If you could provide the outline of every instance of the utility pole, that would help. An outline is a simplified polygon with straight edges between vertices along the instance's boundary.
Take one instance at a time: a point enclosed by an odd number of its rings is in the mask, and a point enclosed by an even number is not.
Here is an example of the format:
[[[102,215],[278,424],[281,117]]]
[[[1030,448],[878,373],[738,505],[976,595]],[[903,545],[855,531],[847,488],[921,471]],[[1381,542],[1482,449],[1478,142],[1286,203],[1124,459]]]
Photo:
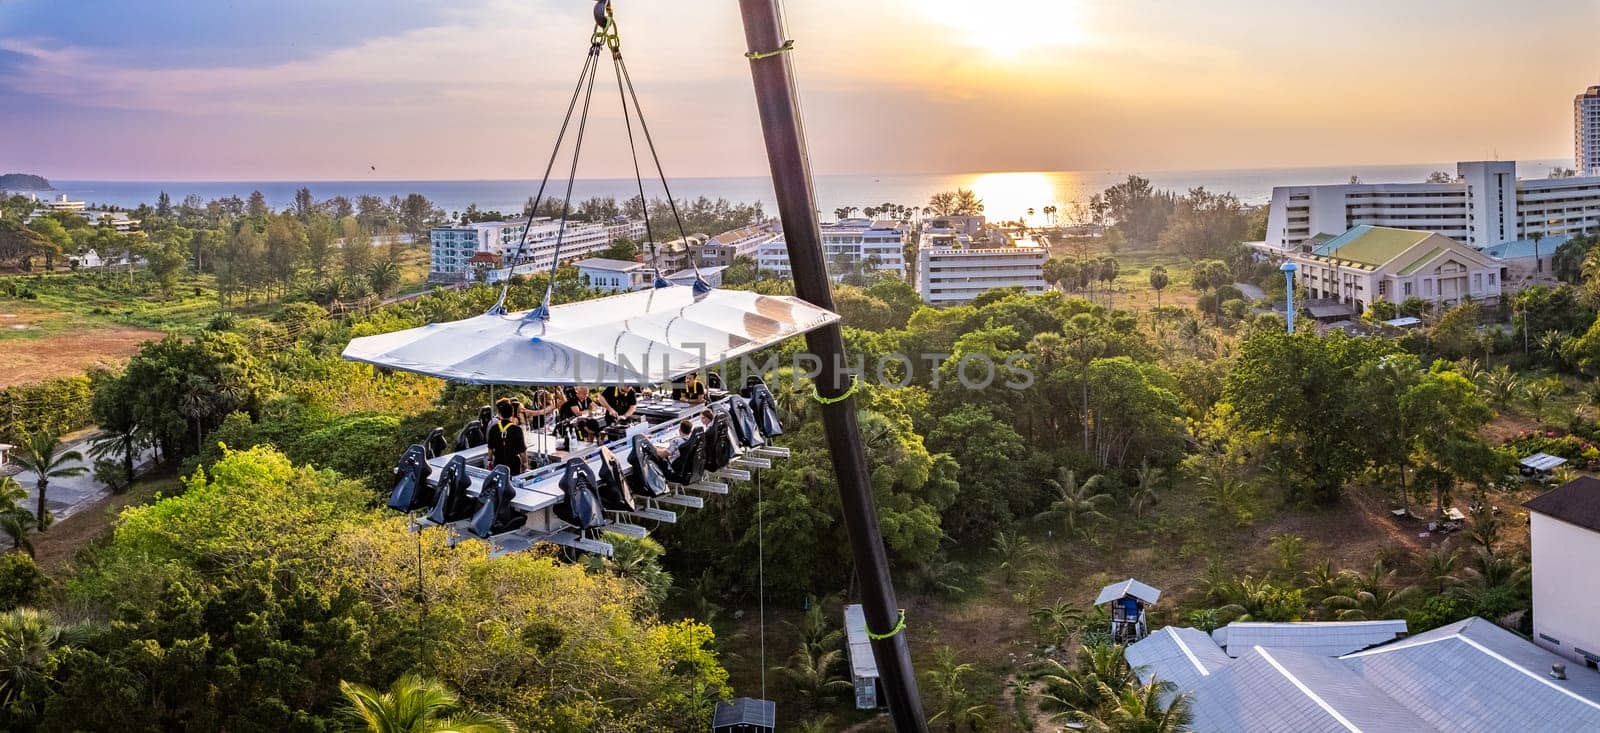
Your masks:
[[[841,372],[846,362],[841,326],[835,324],[807,333],[807,347],[821,361],[821,371],[815,380],[826,434],[857,576],[861,582],[863,607],[882,686],[897,732],[924,733],[928,730],[919,695],[902,616],[894,592],[861,441],[853,390],[855,382]],[[739,0],[757,103],[797,296],[819,307],[833,310],[834,306],[816,213],[816,203],[788,52],[793,44],[784,35],[776,0]]]

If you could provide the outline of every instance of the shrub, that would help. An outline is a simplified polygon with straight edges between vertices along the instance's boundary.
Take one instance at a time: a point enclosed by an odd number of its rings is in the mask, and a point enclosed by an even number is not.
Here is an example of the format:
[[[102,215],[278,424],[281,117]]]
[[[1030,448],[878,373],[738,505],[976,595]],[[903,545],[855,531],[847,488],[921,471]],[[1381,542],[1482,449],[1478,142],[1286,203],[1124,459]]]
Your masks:
[[[8,611],[18,607],[32,605],[50,582],[29,554],[15,551],[0,554],[0,611]]]

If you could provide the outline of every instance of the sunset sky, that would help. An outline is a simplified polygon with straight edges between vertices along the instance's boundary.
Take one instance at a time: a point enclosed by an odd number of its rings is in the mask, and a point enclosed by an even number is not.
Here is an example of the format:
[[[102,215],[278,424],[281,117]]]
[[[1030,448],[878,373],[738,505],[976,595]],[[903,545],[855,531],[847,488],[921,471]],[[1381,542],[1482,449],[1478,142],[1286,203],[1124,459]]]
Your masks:
[[[1010,0],[791,0],[787,5],[815,169],[821,173],[907,173],[1024,170],[1181,169],[1446,162],[1464,159],[1570,157],[1572,96],[1600,79],[1599,3],[1594,0],[1341,0]],[[0,169],[62,178],[171,180],[468,179],[537,177],[585,51],[591,3],[584,0],[459,0],[455,2],[200,0],[0,0]],[[670,174],[677,176],[753,175],[766,170],[735,0],[617,0],[625,52]],[[596,94],[599,111],[580,176],[622,176],[627,170],[613,79],[602,75]]]

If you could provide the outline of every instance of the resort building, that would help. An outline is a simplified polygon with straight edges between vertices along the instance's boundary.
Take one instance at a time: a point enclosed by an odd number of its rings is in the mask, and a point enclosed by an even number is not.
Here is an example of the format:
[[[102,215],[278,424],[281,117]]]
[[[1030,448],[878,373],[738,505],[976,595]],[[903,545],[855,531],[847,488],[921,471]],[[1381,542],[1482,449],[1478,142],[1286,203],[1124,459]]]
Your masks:
[[[489,258],[481,258],[475,263],[473,257],[482,252],[498,258],[501,267],[513,268],[518,273],[549,269],[556,254],[556,242],[561,229],[560,221],[542,217],[534,220],[530,230],[525,220],[486,222],[435,228],[430,231],[430,280],[437,282],[457,282],[467,280],[476,272],[474,265],[483,263]],[[560,258],[564,261],[583,257],[608,248],[620,238],[638,239],[644,234],[643,220],[621,220],[604,223],[570,222],[561,238]],[[519,245],[523,247],[521,258],[514,262]],[[524,231],[528,236],[523,244]]]
[[[67,194],[62,193],[51,199],[41,199],[35,194],[28,194],[38,205],[35,211],[35,215],[60,212],[81,213],[87,209],[86,202],[69,200]]]
[[[1534,643],[1588,668],[1585,672],[1600,668],[1600,628],[1595,611],[1600,608],[1600,568],[1594,561],[1600,554],[1600,479],[1581,477],[1547,492],[1523,504],[1529,510],[1533,597],[1533,619]]]
[[[1340,232],[1359,225],[1406,228],[1438,233],[1478,249],[1499,243],[1537,236],[1550,237],[1578,234],[1600,228],[1600,177],[1518,179],[1515,161],[1458,162],[1456,181],[1445,183],[1360,183],[1308,186],[1282,186],[1273,188],[1263,251],[1275,253],[1309,249],[1308,241],[1319,233]]]
[[[756,259],[762,246],[782,238],[776,225],[764,224],[757,224],[722,233],[710,238],[699,249],[699,266],[704,267],[731,266],[735,260],[741,257]]]
[[[905,248],[911,229],[906,223],[896,220],[852,218],[821,224],[822,246],[829,270],[835,279],[855,270],[868,270],[879,273],[889,273],[901,278],[906,278]],[[782,277],[792,276],[786,242],[780,232],[774,238],[759,245],[756,254],[758,269]]]
[[[925,222],[917,253],[916,286],[924,302],[934,306],[964,304],[985,291],[996,288],[1020,287],[1029,294],[1045,293],[1048,288],[1043,273],[1043,265],[1049,254],[1048,247],[1031,239],[1008,237],[996,231],[979,231],[975,237],[965,224],[937,219]]]
[[[1502,264],[1487,255],[1440,234],[1424,231],[1359,225],[1335,237],[1320,236],[1311,241],[1310,251],[1291,250],[1283,256],[1297,265],[1296,290],[1309,301],[1334,300],[1361,314],[1370,303],[1381,300],[1397,304],[1414,297],[1448,308],[1466,298],[1495,303],[1502,293]]]
[[[1582,93],[1576,96],[1574,102],[1574,138],[1575,168],[1580,176],[1600,176],[1600,86],[1590,86]]]

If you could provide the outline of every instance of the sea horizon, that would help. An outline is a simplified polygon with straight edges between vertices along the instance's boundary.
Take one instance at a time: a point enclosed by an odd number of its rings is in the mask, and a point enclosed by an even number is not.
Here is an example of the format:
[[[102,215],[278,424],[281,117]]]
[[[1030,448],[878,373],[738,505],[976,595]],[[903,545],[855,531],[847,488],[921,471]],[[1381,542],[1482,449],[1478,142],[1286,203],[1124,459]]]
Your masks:
[[[1035,209],[1033,220],[1042,222],[1044,206],[1057,206],[1058,217],[1067,217],[1075,204],[1086,204],[1091,196],[1135,174],[1149,179],[1155,188],[1181,193],[1195,187],[1236,195],[1244,204],[1265,204],[1274,186],[1346,183],[1352,175],[1368,183],[1422,182],[1433,170],[1455,171],[1455,162],[1383,165],[1350,165],[1229,169],[1029,171],[928,174],[819,174],[814,176],[819,211],[827,218],[839,207],[887,204],[920,205],[936,192],[958,188],[972,188],[986,204],[986,212],[992,219],[1024,219],[1029,208]],[[537,192],[539,181],[527,179],[167,180],[134,180],[52,179],[50,192],[95,205],[130,208],[153,203],[165,191],[175,203],[192,194],[209,200],[261,191],[272,208],[281,209],[291,204],[296,190],[307,187],[318,201],[340,196],[378,195],[386,198],[420,192],[449,215],[473,205],[484,211],[516,212]],[[767,214],[776,215],[770,179],[765,176],[668,178],[675,199],[704,197],[741,202],[760,202]],[[637,184],[632,178],[580,178],[574,183],[573,199],[580,200],[598,196],[625,199],[637,194]],[[1563,159],[1519,160],[1519,176],[1537,179],[1572,162]],[[653,198],[664,195],[659,181],[646,181],[646,194]],[[561,195],[566,180],[551,180],[545,195]]]

